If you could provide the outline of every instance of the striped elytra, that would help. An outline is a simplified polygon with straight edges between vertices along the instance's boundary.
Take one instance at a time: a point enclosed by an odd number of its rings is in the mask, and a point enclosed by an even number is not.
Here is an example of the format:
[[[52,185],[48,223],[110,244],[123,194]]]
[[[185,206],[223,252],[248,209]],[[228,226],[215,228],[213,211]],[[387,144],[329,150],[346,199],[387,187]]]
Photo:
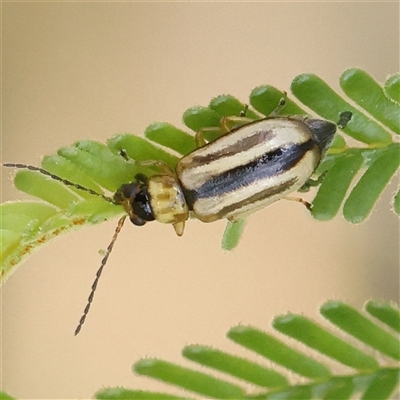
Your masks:
[[[189,209],[193,212],[194,216],[204,222],[209,222],[224,218],[237,219],[260,209],[299,189],[308,180],[319,164],[336,131],[336,125],[328,121],[311,119],[300,117],[275,117],[253,122],[233,130],[219,139],[196,150],[181,159],[177,165],[176,172]]]

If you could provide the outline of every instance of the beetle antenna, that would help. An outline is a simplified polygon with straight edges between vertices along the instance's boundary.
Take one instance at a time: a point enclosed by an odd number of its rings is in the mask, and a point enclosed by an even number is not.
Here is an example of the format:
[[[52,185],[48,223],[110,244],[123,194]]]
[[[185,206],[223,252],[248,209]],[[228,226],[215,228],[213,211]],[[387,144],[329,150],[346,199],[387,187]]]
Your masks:
[[[82,316],[79,321],[78,325],[75,330],[75,337],[79,333],[85,321],[90,309],[98,283],[104,267],[107,262],[109,256],[117,239],[118,235],[121,230],[127,215],[125,215],[119,220],[112,239],[106,250],[106,253],[102,260],[99,268],[96,273],[96,277],[91,287],[91,291],[87,301],[87,303]]]
[[[27,169],[27,170],[40,172],[40,173],[60,182],[68,186],[71,186],[75,188],[80,190],[85,191],[93,195],[100,197],[109,202],[115,204],[115,202],[109,197],[99,193],[89,188],[87,188],[81,185],[77,184],[65,179],[51,173],[41,168],[30,165],[10,163],[4,163],[3,166],[8,167],[20,169]]]

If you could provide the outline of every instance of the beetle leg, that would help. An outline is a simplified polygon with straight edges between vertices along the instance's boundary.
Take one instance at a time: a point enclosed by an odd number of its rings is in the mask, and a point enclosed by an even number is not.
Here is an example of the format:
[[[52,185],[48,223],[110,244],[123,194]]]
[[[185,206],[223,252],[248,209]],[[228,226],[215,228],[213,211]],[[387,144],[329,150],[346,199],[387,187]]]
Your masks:
[[[248,109],[248,105],[246,104],[241,112],[239,116],[230,116],[222,117],[220,123],[220,127],[205,127],[196,132],[195,138],[196,148],[202,147],[209,142],[204,138],[204,133],[209,132],[214,133],[217,138],[229,132],[233,129],[247,124],[254,121],[254,119],[248,118],[247,119],[246,114]]]
[[[294,201],[301,203],[309,210],[311,210],[312,206],[311,203],[308,202],[301,198],[297,197],[284,197],[285,200]]]
[[[208,143],[204,136],[204,133],[208,132],[212,133],[217,137],[221,136],[221,131],[220,127],[204,127],[197,131],[195,135],[195,142],[196,148],[202,147]]]
[[[311,187],[315,187],[320,185],[324,179],[327,172],[328,171],[325,171],[315,179],[313,179],[309,178],[304,184],[301,188],[298,189],[299,192],[307,192],[309,191]]]
[[[221,118],[220,126],[216,127],[205,127],[196,132],[195,138],[196,148],[202,147],[207,144],[207,143],[216,139],[231,131],[233,129],[247,124],[255,121],[249,118],[237,116],[229,116]],[[205,133],[211,133],[214,139],[207,141],[204,136]]]
[[[221,128],[224,133],[226,133],[232,130],[233,129],[238,128],[254,121],[255,120],[244,116],[229,116],[227,117],[223,117],[221,120]]]

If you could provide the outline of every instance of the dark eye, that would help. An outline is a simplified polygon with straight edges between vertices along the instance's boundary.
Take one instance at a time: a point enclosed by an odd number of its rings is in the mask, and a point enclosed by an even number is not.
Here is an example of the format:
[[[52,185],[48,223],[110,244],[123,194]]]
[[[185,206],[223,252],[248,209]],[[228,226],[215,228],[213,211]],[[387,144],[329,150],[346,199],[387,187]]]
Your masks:
[[[150,197],[147,188],[143,188],[139,193],[137,193],[133,200],[132,207],[134,214],[145,221],[151,221],[155,220],[152,208],[150,204]]]
[[[140,188],[135,181],[131,183],[122,185],[115,194],[114,196],[114,200],[116,204],[122,204],[127,200],[134,198],[140,189]]]

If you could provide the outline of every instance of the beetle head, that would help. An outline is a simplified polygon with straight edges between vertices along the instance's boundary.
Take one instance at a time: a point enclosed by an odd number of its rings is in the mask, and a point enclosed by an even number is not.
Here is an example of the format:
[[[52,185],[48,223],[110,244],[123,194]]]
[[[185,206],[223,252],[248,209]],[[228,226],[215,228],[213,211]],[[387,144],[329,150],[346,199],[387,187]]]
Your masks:
[[[133,224],[137,226],[142,226],[147,222],[155,220],[154,215],[150,202],[150,196],[148,192],[147,178],[140,174],[138,174],[135,181],[131,183],[122,185],[114,195],[114,200],[116,204],[121,204],[124,208]]]

